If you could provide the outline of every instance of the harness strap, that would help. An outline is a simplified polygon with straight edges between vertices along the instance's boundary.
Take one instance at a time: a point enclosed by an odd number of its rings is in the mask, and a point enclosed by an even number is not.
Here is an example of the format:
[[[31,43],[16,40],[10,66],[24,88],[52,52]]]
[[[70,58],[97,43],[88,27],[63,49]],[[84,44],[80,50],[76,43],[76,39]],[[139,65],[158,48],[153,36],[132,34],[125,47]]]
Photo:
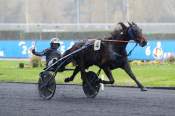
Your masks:
[[[131,55],[131,54],[134,50],[138,44],[136,43],[134,47],[130,50],[126,56],[124,56],[118,53],[116,53],[117,56],[122,57],[126,57]]]
[[[132,55],[131,54],[138,44],[137,42],[134,47],[131,49],[127,55],[128,56]]]

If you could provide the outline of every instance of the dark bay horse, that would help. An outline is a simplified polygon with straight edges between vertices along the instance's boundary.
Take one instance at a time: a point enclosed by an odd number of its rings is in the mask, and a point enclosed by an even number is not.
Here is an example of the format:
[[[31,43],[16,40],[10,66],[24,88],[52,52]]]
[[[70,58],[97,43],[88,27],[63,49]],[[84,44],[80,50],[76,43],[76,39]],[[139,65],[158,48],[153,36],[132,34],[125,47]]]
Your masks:
[[[72,81],[78,72],[80,71],[82,80],[84,81],[84,77],[86,76],[86,71],[84,71],[90,67],[90,66],[95,65],[103,69],[109,80],[109,81],[99,79],[99,83],[108,84],[112,84],[114,83],[114,79],[111,70],[118,68],[122,68],[136,83],[139,88],[143,91],[145,91],[146,90],[142,84],[138,81],[132,71],[128,61],[126,47],[129,41],[132,40],[137,44],[138,44],[142,47],[146,46],[147,42],[147,41],[144,36],[143,37],[142,31],[134,22],[130,23],[128,21],[129,26],[126,26],[124,23],[120,22],[119,25],[123,28],[119,29],[116,29],[112,32],[110,37],[102,39],[101,46],[100,50],[96,51],[94,51],[94,46],[89,47],[85,50],[74,56],[72,61],[76,64],[76,67],[73,73],[70,77],[66,78],[65,81],[66,82]],[[82,47],[83,46],[94,43],[94,40],[83,40],[85,41],[78,42],[73,45],[70,49],[66,51],[63,55],[64,56]]]

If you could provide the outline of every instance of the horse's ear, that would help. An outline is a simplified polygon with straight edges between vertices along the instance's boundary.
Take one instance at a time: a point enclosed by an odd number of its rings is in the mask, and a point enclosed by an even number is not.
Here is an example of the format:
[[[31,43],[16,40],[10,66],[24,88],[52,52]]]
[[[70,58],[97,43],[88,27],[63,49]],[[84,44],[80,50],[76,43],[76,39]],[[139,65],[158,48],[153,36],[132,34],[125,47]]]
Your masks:
[[[131,26],[133,25],[129,22],[128,21],[129,26]]]
[[[123,30],[126,30],[127,28],[127,26],[122,22],[117,23],[120,24]]]
[[[137,24],[132,21],[132,24],[135,25]]]

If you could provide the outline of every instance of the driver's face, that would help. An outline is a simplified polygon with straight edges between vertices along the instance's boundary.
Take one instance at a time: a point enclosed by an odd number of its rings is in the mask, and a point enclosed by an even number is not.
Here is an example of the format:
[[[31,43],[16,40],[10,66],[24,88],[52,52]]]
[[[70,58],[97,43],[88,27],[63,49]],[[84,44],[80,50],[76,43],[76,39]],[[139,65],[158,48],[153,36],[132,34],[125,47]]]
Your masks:
[[[57,43],[52,43],[51,46],[52,48],[57,49],[59,46],[59,44]]]

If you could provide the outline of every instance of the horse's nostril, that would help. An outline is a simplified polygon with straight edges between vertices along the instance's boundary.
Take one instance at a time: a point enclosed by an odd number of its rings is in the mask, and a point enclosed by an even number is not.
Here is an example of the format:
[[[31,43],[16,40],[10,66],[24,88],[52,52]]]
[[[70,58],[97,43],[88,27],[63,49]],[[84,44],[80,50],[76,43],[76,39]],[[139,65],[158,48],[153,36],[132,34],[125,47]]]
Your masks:
[[[141,46],[143,47],[147,45],[147,41],[143,41]]]

